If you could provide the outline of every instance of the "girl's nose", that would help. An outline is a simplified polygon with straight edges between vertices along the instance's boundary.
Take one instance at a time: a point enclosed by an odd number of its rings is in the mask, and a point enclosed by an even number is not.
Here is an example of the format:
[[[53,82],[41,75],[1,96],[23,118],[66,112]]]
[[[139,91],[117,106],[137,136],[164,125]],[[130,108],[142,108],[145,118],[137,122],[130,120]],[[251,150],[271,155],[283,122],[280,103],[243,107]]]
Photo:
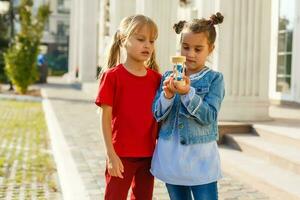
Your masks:
[[[151,42],[150,41],[146,41],[144,46],[147,48],[149,48],[151,46]]]
[[[189,50],[187,53],[187,57],[194,57],[195,54],[193,50]]]

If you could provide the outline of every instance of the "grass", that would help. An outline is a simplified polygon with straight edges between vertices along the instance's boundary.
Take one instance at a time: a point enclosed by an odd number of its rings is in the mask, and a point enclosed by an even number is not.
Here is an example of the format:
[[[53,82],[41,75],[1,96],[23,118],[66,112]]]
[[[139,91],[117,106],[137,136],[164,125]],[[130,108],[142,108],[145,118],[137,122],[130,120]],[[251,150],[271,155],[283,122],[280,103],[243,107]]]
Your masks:
[[[2,194],[6,192],[11,185],[13,185],[13,198],[17,198],[18,192],[17,192],[21,187],[25,188],[25,199],[35,193],[38,199],[47,199],[45,196],[45,191],[39,188],[48,188],[50,193],[57,192],[58,188],[54,175],[56,170],[49,146],[49,139],[47,133],[47,129],[42,108],[41,103],[37,102],[24,102],[8,100],[0,100],[0,182],[0,187],[0,193]],[[32,186],[33,184],[37,186],[36,192]]]

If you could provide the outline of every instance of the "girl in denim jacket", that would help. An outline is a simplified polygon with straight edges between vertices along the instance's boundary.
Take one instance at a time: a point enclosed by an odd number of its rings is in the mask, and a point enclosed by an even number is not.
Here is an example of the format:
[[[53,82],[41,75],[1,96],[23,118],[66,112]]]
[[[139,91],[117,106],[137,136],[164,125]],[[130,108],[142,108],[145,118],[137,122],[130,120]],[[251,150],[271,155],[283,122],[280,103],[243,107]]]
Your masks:
[[[153,105],[153,110],[154,116],[158,122],[161,122],[161,128],[159,133],[159,137],[152,161],[151,172],[157,178],[165,182],[171,200],[188,200],[192,199],[199,200],[213,200],[218,199],[217,181],[222,177],[217,143],[218,135],[217,118],[224,95],[224,84],[223,75],[219,72],[214,71],[205,66],[205,62],[214,49],[214,44],[216,37],[215,25],[222,23],[223,17],[219,12],[208,19],[195,19],[190,22],[181,21],[173,26],[177,34],[181,34],[181,55],[186,57],[186,64],[184,80],[186,85],[179,84],[172,76],[172,71],[166,72],[163,76],[160,87],[156,95]]]

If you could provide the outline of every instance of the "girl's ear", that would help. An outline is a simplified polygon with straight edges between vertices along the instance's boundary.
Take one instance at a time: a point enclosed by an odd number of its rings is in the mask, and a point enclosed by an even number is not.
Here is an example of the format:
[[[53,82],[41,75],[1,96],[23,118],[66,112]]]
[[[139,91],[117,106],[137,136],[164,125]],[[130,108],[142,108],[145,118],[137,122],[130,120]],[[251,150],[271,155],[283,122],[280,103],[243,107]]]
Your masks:
[[[209,53],[210,55],[213,51],[215,47],[215,45],[213,44],[211,45],[209,45]]]
[[[126,37],[123,37],[121,40],[121,47],[125,47],[126,43]]]

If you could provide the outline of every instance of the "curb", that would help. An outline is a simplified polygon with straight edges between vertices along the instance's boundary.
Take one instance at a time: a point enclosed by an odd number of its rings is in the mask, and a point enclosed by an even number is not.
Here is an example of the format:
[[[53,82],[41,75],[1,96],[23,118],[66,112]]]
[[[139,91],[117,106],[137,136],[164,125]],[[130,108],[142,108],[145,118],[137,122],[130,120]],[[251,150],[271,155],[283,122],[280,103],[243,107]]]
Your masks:
[[[65,139],[53,109],[51,102],[47,97],[48,97],[47,93],[45,89],[41,89],[41,93],[43,97],[42,106],[43,104],[43,109],[45,113],[46,122],[48,127],[50,140],[54,158],[57,168],[57,172],[62,192],[63,200],[89,200],[89,196],[85,189],[83,182],[77,169],[70,150]]]
[[[0,94],[0,99],[9,100],[24,101],[31,101],[36,102],[40,102],[44,99],[41,97],[35,97],[27,95],[14,95],[4,94]]]

